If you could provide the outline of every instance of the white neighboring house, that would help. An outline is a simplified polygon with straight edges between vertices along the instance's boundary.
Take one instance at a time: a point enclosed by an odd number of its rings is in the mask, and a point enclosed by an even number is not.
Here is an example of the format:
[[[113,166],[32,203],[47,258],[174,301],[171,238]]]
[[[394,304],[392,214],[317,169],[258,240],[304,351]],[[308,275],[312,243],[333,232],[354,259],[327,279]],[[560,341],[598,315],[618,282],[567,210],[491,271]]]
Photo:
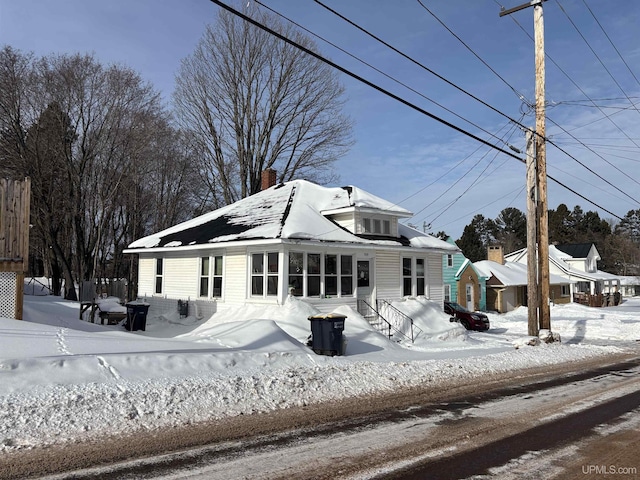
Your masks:
[[[377,300],[396,300],[406,296],[424,296],[438,303],[443,303],[442,255],[459,252],[456,246],[399,223],[401,219],[411,217],[413,213],[353,186],[326,188],[301,179],[271,186],[237,202],[133,242],[124,253],[138,254],[138,298],[145,298],[157,312],[176,310],[177,300],[188,301],[190,314],[206,318],[225,306],[247,304],[283,304],[289,294],[302,298],[324,312],[332,311],[336,306],[346,304],[362,311],[369,305],[375,307]]]
[[[630,296],[640,296],[640,276],[620,276],[621,284],[620,282],[621,292],[624,297]]]
[[[549,245],[549,273],[566,277],[570,282],[570,293],[573,301],[582,300],[584,296],[615,294],[620,291],[620,277],[597,269],[597,261],[601,258],[594,244],[590,243],[581,244]],[[506,260],[527,264],[526,248],[504,256]]]

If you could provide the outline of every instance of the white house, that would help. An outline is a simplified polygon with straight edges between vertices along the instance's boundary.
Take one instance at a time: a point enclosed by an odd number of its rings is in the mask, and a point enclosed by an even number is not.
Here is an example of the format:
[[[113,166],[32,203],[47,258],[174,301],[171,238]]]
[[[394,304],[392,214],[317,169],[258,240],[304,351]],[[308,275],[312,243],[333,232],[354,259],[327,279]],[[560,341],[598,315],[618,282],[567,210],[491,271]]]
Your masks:
[[[640,296],[640,276],[620,276],[620,286],[622,295],[626,297],[636,296]]]
[[[620,290],[620,277],[597,269],[597,263],[600,256],[594,244],[590,243],[583,244],[549,245],[549,273],[566,277],[570,282],[570,293],[572,300],[584,303],[602,304],[601,300],[589,302],[589,298],[598,296],[617,295]],[[526,248],[504,256],[506,260],[527,264]]]
[[[443,296],[442,255],[459,252],[458,247],[399,223],[401,219],[412,217],[411,212],[355,187],[325,188],[302,179],[268,187],[258,193],[232,204],[133,242],[125,252],[139,256],[138,297],[147,299],[153,310],[176,310],[177,300],[188,301],[190,314],[209,316],[225,306],[251,303],[282,304],[289,294],[300,297],[327,313],[343,303],[362,310],[381,300],[394,300],[407,296],[425,296],[441,304]]]

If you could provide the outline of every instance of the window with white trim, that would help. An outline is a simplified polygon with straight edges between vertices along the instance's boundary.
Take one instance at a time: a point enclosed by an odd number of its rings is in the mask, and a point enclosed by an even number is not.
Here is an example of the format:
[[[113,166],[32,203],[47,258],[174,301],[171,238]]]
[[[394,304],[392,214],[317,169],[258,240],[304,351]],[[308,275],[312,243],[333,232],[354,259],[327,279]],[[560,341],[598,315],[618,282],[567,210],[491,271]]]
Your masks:
[[[426,273],[427,269],[426,258],[404,257],[402,260],[402,296],[428,296],[428,289]]]
[[[278,252],[261,252],[251,254],[251,296],[276,296],[278,289]]]
[[[412,259],[406,257],[402,259],[402,266],[403,288],[403,296],[412,296]]]
[[[324,280],[325,296],[337,296],[338,292],[338,256],[334,254],[325,254]]]
[[[269,252],[266,254],[267,260],[267,296],[276,296],[278,293],[278,284],[279,262],[279,254],[276,252]]]
[[[453,266],[453,255],[451,254],[447,254],[446,263],[448,268],[454,267]]]
[[[200,262],[200,268],[199,297],[209,297],[210,266],[210,257],[201,257]]]
[[[353,255],[340,255],[340,288],[341,296],[353,296],[354,292],[353,279]]]
[[[222,298],[223,278],[223,256],[214,256],[213,259],[213,276],[212,274],[213,282],[212,297],[218,298]]]
[[[161,294],[163,290],[163,258],[156,258],[155,285],[155,294]]]
[[[289,255],[288,281],[291,294],[295,296],[303,296],[304,263],[304,254],[301,252],[290,252]]]
[[[425,288],[426,284],[425,275],[426,268],[425,267],[425,258],[416,258],[416,295],[420,296],[421,295],[426,295]]]
[[[353,287],[353,255],[289,252],[288,280],[289,288],[292,295],[310,297],[327,296],[331,297],[340,296],[352,296],[354,292]]]
[[[570,286],[565,284],[566,285],[561,285],[561,295],[562,297],[566,297],[570,296]]]
[[[391,235],[391,223],[389,219],[371,218],[367,217],[362,219],[362,227],[363,233],[367,234],[386,235]]]
[[[444,301],[450,302],[451,300],[451,285],[447,284],[445,284],[444,287]]]

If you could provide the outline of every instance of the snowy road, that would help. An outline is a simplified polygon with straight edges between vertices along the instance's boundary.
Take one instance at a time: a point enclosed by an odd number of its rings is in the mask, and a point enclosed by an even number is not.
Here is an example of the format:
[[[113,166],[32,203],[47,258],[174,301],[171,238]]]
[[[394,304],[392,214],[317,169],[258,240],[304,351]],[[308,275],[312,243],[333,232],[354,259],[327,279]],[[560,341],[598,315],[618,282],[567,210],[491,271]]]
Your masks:
[[[604,367],[553,374],[533,381],[514,378],[509,386],[490,387],[479,385],[463,397],[437,402],[415,404],[332,421],[319,427],[300,429],[274,435],[256,436],[250,440],[220,443],[195,450],[123,464],[115,468],[76,472],[74,478],[248,479],[399,478],[491,478],[539,478],[543,470],[545,478],[568,476],[567,468],[572,468],[581,479],[603,467],[580,453],[580,442],[631,433],[637,443],[640,406],[640,357],[630,361]],[[606,462],[607,468],[620,468],[619,472],[638,472],[640,464],[635,455],[632,460],[619,457],[616,466]],[[615,442],[606,448],[615,448]]]

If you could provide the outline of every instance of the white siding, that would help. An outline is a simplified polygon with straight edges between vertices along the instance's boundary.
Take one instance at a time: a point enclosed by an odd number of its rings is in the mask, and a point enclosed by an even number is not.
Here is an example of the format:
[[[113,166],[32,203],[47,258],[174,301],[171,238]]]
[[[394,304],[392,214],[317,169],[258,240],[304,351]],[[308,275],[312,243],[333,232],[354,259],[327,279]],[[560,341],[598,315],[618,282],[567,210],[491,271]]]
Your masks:
[[[428,285],[429,299],[440,304],[444,301],[444,294],[442,263],[443,261],[442,254],[436,253],[429,253],[427,256],[427,277],[426,281]]]
[[[377,295],[378,299],[391,300],[395,300],[401,298],[401,287],[402,281],[400,277],[401,271],[400,263],[401,257],[400,252],[381,251],[376,252],[375,265],[376,269],[375,276],[375,283],[377,291]]]
[[[343,213],[345,214],[334,215],[330,216],[331,220],[335,221],[337,224],[351,232],[355,232],[355,222],[353,213]]]
[[[155,258],[149,257],[144,257],[140,255],[138,266],[138,297],[149,297],[153,295],[155,282]]]
[[[172,256],[166,256],[164,260],[164,279],[163,292],[166,297],[185,300],[197,298],[198,294],[199,272],[199,257],[188,256],[184,255],[176,256],[175,254]]]
[[[236,248],[234,249],[227,249],[224,260],[224,272],[223,276],[224,290],[224,302],[230,304],[241,304],[247,301],[248,273],[246,248]]]

